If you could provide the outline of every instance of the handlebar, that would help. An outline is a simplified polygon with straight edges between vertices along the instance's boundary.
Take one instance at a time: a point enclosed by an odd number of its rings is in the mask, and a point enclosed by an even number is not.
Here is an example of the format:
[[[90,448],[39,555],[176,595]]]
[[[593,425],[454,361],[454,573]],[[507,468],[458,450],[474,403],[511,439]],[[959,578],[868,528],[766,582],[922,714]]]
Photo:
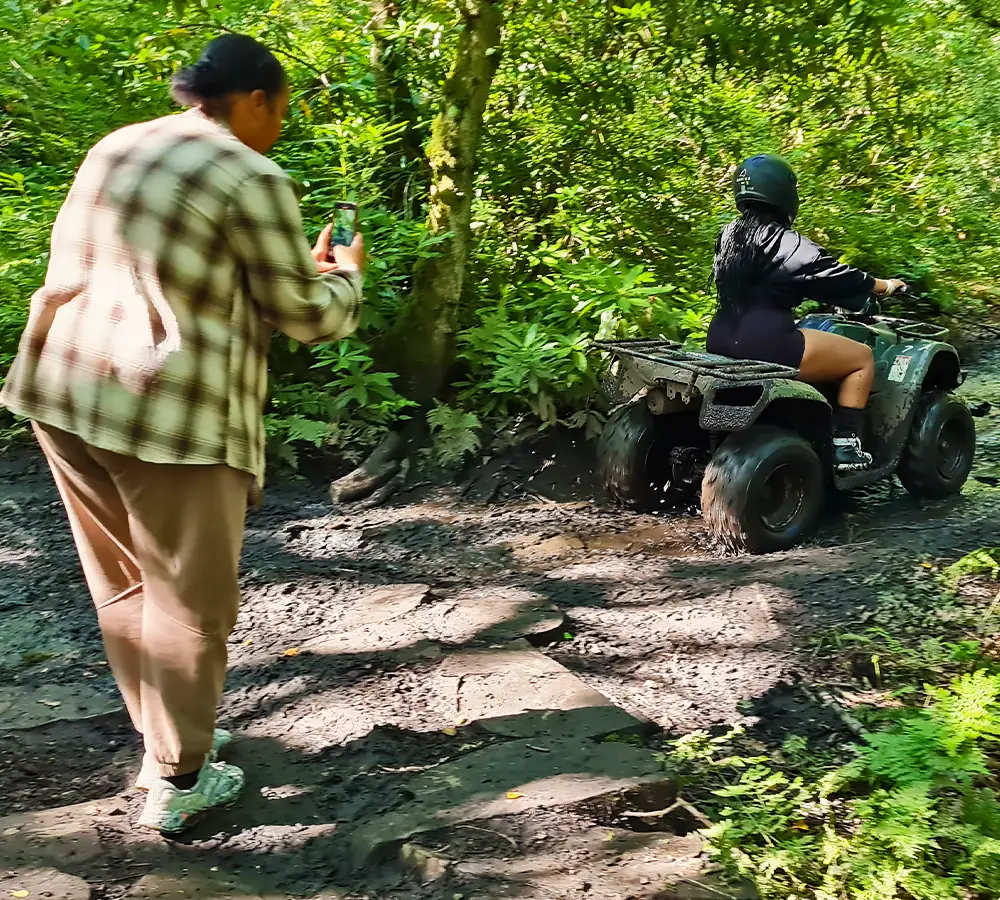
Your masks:
[[[871,319],[881,314],[881,304],[875,295],[870,295],[863,306],[860,310],[851,310],[833,305],[832,306],[833,311],[837,314],[845,317],[865,319]]]
[[[901,336],[920,340],[946,340],[949,334],[949,328],[929,322],[882,315],[880,300],[874,294],[868,298],[861,311],[847,310],[835,307],[836,314],[858,321],[878,323],[891,329]],[[919,302],[920,298],[907,291],[901,291],[891,296],[900,297]]]

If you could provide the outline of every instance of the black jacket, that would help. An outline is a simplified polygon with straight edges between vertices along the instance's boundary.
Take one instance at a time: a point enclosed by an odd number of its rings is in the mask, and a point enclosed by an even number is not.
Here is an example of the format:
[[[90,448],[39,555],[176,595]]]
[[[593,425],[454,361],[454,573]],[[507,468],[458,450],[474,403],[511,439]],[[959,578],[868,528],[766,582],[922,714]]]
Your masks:
[[[852,310],[861,310],[874,289],[875,279],[858,269],[839,262],[813,241],[777,223],[766,223],[752,232],[755,247],[742,249],[741,258],[752,260],[752,265],[743,265],[747,273],[729,277],[708,333],[707,349],[711,352],[737,358],[762,360],[797,367],[802,357],[803,337],[797,330],[794,309],[807,299]],[[720,253],[724,248],[731,259],[733,247],[725,248],[725,242],[739,239],[736,219],[721,235],[716,247],[716,273],[718,281]]]

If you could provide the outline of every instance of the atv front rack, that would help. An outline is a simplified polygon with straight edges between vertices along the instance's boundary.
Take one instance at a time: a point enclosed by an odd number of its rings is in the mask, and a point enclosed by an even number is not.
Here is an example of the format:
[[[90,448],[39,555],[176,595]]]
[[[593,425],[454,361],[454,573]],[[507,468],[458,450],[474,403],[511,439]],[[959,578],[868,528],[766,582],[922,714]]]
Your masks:
[[[735,383],[754,382],[769,379],[798,379],[798,370],[773,363],[734,359],[713,354],[684,350],[679,343],[662,340],[598,340],[592,342],[593,346],[619,357],[630,357],[647,361],[674,371],[663,376],[667,380],[679,380],[674,373],[678,370],[687,374],[686,383],[693,383],[696,378],[709,377],[722,381]]]

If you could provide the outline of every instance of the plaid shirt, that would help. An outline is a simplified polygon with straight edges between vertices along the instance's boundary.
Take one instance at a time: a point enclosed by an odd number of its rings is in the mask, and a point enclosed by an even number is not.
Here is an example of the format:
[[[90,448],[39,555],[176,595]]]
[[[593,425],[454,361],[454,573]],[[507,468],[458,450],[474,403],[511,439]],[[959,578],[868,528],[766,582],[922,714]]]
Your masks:
[[[305,344],[336,340],[354,331],[359,317],[362,279],[358,272],[318,275],[304,232],[292,183],[276,164],[242,144],[230,131],[195,110],[120,129],[100,141],[88,154],[55,221],[45,285],[32,297],[28,322],[0,399],[14,413],[77,435],[92,446],[156,463],[225,464],[264,479],[263,407],[266,397],[268,347],[274,328]]]

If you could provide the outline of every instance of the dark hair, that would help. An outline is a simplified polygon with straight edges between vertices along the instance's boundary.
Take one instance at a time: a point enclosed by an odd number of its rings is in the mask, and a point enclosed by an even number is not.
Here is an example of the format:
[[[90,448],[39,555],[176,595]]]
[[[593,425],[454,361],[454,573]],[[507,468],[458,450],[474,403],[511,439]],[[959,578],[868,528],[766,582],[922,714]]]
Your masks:
[[[277,96],[287,83],[285,72],[281,64],[271,51],[252,38],[245,35],[226,33],[210,42],[194,64],[177,72],[172,79],[172,96],[181,105],[221,108],[228,96],[235,93],[249,93],[260,89],[271,99]]]
[[[748,290],[758,281],[771,261],[768,256],[765,246],[776,232],[790,229],[787,216],[779,209],[763,203],[747,202],[741,215],[727,226],[718,239],[716,246],[713,273],[720,309],[737,313],[742,311]]]

